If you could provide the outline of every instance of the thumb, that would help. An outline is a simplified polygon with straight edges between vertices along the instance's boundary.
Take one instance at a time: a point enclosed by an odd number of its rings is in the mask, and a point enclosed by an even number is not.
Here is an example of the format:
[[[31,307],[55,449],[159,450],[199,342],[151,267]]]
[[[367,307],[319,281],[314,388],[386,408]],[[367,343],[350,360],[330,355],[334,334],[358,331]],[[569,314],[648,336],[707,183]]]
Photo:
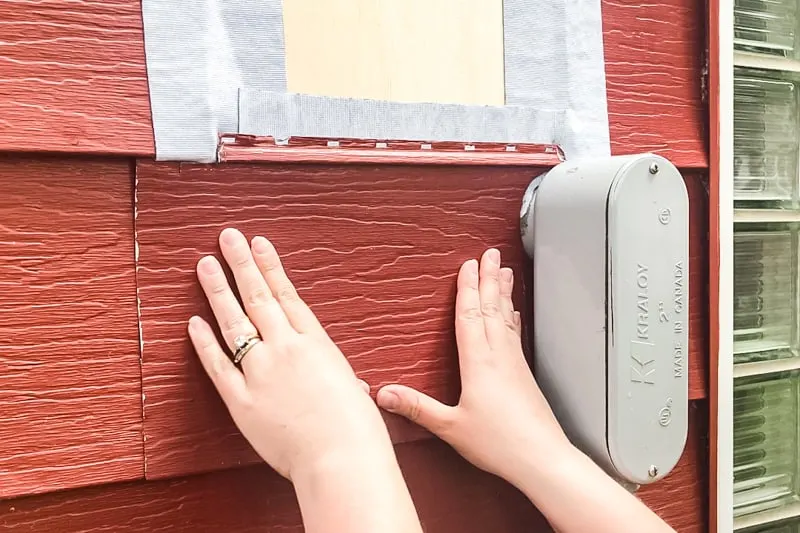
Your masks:
[[[377,403],[380,407],[392,413],[399,414],[416,423],[433,433],[439,435],[449,426],[453,419],[455,408],[444,404],[414,389],[400,385],[387,385],[379,390],[376,397]]]

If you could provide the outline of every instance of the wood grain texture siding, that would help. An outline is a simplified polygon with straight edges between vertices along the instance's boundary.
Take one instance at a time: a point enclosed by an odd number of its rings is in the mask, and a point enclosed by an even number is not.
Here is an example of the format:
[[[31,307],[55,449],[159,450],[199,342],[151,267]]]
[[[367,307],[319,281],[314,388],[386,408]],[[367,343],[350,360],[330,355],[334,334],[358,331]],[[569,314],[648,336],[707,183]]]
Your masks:
[[[139,274],[144,349],[143,358],[147,476],[153,478],[255,461],[255,456],[237,434],[195,356],[186,335],[186,321],[193,312],[211,316],[196,280],[194,265],[202,254],[215,252],[218,232],[228,225],[239,227],[249,236],[263,233],[274,241],[303,297],[309,302],[358,373],[374,387],[396,381],[412,385],[452,403],[458,400],[458,370],[452,320],[456,271],[462,262],[491,246],[500,246],[506,263],[516,269],[517,279],[522,279],[523,252],[519,242],[518,215],[523,191],[537,171],[533,169],[368,166],[234,165],[212,166],[141,163],[137,167]],[[415,439],[426,434],[396,417],[390,417],[395,443]]]
[[[140,1],[136,0],[38,0],[5,0],[0,3],[0,150],[132,154],[152,154],[154,147],[145,63]]]
[[[708,195],[706,174],[683,172],[689,199],[689,284],[689,359],[688,363],[689,379],[689,399],[706,398],[708,394],[709,356],[708,335],[709,331],[708,314]]]
[[[0,156],[0,363],[0,498],[143,477],[141,383],[135,289],[131,166],[128,162],[62,158],[34,159]]]
[[[228,225],[241,228],[247,235],[265,234],[274,241],[303,297],[310,303],[360,375],[375,388],[396,381],[415,386],[447,402],[456,403],[460,391],[452,320],[456,270],[465,259],[478,256],[488,246],[498,246],[519,280],[524,280],[525,263],[519,240],[518,216],[522,193],[538,169],[510,168],[375,166],[251,165],[230,164],[211,166],[139,162],[137,172],[139,265],[138,272],[143,334],[143,386],[145,394],[145,429],[148,478],[159,478],[253,462],[257,458],[237,432],[197,361],[186,335],[186,320],[195,312],[211,317],[196,280],[194,265],[204,253],[215,253],[218,232]],[[705,396],[703,307],[699,305],[691,320],[690,379],[693,397]],[[700,232],[692,234],[691,297],[695,305],[702,292],[704,267]],[[426,433],[400,419],[387,415],[395,443],[427,437]],[[691,201],[699,213],[706,213],[702,196]],[[518,282],[516,298],[521,305],[522,283]],[[695,196],[699,187],[689,186]]]
[[[51,531],[62,533],[147,533],[163,530],[179,533],[229,532],[256,533],[267,531],[303,532],[301,518],[291,485],[267,467],[261,465],[177,479],[129,483],[77,490],[0,502],[0,528],[20,533]],[[398,459],[427,533],[521,533],[543,533],[551,531],[542,518],[520,494],[504,482],[469,465],[438,439],[397,445]],[[703,403],[691,411],[690,434],[686,450],[677,468],[662,481],[641,491],[639,496],[680,533],[700,533],[706,531],[703,491],[706,464],[703,440],[705,432]]]
[[[164,530],[177,533],[233,532],[258,533],[273,531],[303,533],[302,522],[292,486],[265,465],[179,479],[131,483],[16,500],[0,502],[0,528],[20,533],[51,531],[62,533],[98,533],[104,531],[119,533],[147,533]],[[539,532],[550,531],[541,517],[516,491],[498,479],[477,470],[466,463],[445,445],[437,441],[399,445],[397,453],[427,533],[484,533],[488,531],[499,533]]]
[[[706,119],[706,107],[702,99],[705,49],[705,5],[699,0],[660,0],[645,3],[622,0],[602,0],[608,107],[613,154],[625,154],[649,151],[657,152],[670,159],[679,167],[708,167]]]
[[[0,52],[0,150],[89,152],[152,155],[154,147],[145,65],[140,1],[136,0],[111,0],[107,2],[43,0],[35,3],[25,0],[8,0],[0,3],[0,26],[3,36]],[[662,0],[647,4],[617,0],[602,0],[608,103],[613,153],[656,151],[684,167],[708,167],[704,107],[701,99],[704,49],[704,5],[694,0]]]

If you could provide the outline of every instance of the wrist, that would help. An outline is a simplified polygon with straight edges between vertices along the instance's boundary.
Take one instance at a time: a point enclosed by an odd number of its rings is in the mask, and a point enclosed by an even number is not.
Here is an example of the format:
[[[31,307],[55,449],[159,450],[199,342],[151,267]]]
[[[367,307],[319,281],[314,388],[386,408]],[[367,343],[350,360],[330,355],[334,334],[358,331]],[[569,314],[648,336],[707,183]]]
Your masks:
[[[546,460],[527,460],[515,484],[546,518],[553,528],[562,531],[586,531],[609,532],[636,531],[661,532],[674,531],[640,501],[577,448],[570,446],[547,456]]]
[[[570,443],[564,446],[556,447],[542,458],[531,457],[522,462],[524,466],[519,471],[512,483],[551,521],[567,510],[588,503],[592,498],[592,494],[602,494],[606,497],[627,495],[628,491],[615,481],[587,455]]]
[[[296,458],[288,476],[294,484],[302,483],[313,484],[319,479],[348,473],[353,474],[363,470],[397,464],[393,447],[387,432],[374,431],[363,434],[354,439],[344,442],[337,443]]]
[[[394,452],[387,428],[375,404],[367,398],[363,405],[356,405],[344,416],[339,419],[336,425],[318,433],[311,438],[306,439],[305,445],[296,450],[290,460],[288,477],[294,482],[297,477],[314,478],[319,472],[332,473],[342,468],[347,468],[359,463],[374,460],[371,456],[390,457],[394,461]]]
[[[550,493],[554,490],[561,490],[577,482],[590,468],[598,468],[590,459],[567,440],[562,443],[547,447],[546,452],[536,452],[519,459],[518,468],[506,479],[536,504],[541,500],[543,494]]]
[[[292,474],[292,480],[300,507],[306,531],[328,531],[333,523],[343,530],[355,533],[378,531],[419,532],[419,521],[388,436],[385,441],[368,443],[348,450],[332,451],[305,465]]]

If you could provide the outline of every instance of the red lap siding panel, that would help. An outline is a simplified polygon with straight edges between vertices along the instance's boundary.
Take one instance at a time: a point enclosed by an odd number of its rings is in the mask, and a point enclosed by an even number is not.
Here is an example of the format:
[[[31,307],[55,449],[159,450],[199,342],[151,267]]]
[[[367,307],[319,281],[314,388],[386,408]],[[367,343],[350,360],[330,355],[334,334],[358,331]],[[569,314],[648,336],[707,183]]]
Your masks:
[[[708,197],[706,173],[683,172],[689,199],[689,284],[690,311],[689,324],[689,359],[688,363],[689,381],[689,399],[707,398],[708,393],[708,363],[709,359],[708,344]]]
[[[143,477],[141,391],[135,287],[131,166],[127,162],[80,159],[28,159],[0,156],[0,497],[5,497]]]
[[[703,2],[696,0],[659,0],[652,2],[633,2],[625,0],[602,0],[604,47],[608,109],[613,154],[624,154],[648,151],[658,152],[680,167],[708,168],[706,119],[707,114],[703,93],[705,44],[704,29],[705,10]]]
[[[251,462],[255,457],[236,432],[194,354],[186,333],[186,320],[195,312],[211,318],[195,276],[195,263],[204,253],[216,253],[218,231],[229,225],[242,229],[248,237],[262,233],[274,241],[295,284],[349,359],[359,376],[375,387],[396,381],[416,386],[450,403],[458,399],[458,369],[453,330],[454,277],[461,263],[490,246],[500,246],[506,264],[514,268],[517,280],[522,280],[523,251],[519,243],[519,208],[523,191],[537,171],[532,169],[385,166],[227,165],[215,166],[140,163],[137,169],[137,236],[139,247],[138,277],[143,337],[143,374],[147,476],[154,478]],[[414,426],[391,417],[394,442],[413,440],[425,434]],[[519,304],[522,286],[518,281],[517,295]]]
[[[303,531],[300,514],[291,485],[265,466],[256,466],[177,479],[114,485],[0,502],[0,528],[20,533],[58,532],[63,533],[149,533],[162,530],[178,533],[232,532],[255,533],[274,531],[299,533]],[[400,444],[396,450],[426,533],[543,533],[551,531],[542,518],[519,493],[499,479],[471,467],[439,440]],[[692,409],[687,449],[675,470],[664,480],[641,491],[641,498],[680,533],[702,533],[706,531],[704,484],[706,458],[701,439],[706,431],[704,410]]]
[[[0,150],[132,154],[152,154],[154,147],[145,62],[140,1],[136,0],[38,0],[3,0],[0,6]]]
[[[48,531],[63,533],[92,533],[106,531],[118,533],[149,533],[162,530],[178,533],[261,533],[266,532],[303,533],[302,521],[292,486],[266,466],[255,466],[180,479],[118,485],[0,503],[0,529],[8,528],[16,533],[30,533]],[[473,468],[441,442],[429,441],[399,445],[397,452],[426,533],[510,533],[550,531],[542,517],[518,492],[500,480]]]
[[[212,318],[196,281],[195,262],[204,254],[217,252],[217,234],[226,226],[240,227],[247,235],[264,234],[273,240],[302,296],[309,302],[358,373],[374,387],[395,381],[415,386],[447,402],[456,403],[459,391],[458,369],[452,324],[456,273],[463,260],[480,255],[488,246],[498,246],[517,276],[517,300],[521,305],[525,263],[519,240],[518,217],[522,193],[538,169],[497,167],[316,165],[185,165],[139,162],[137,169],[137,237],[139,249],[138,273],[143,342],[144,428],[147,478],[158,478],[248,463],[257,459],[233,426],[195,356],[186,334],[186,322],[194,312]],[[693,339],[690,363],[693,398],[704,395],[704,327],[700,305],[689,329]],[[702,291],[705,268],[696,242],[705,234],[693,233],[692,298],[696,302]],[[426,437],[421,430],[394,417],[389,419],[395,443]],[[703,197],[695,197],[697,209],[704,212]],[[697,196],[698,184],[689,187]]]

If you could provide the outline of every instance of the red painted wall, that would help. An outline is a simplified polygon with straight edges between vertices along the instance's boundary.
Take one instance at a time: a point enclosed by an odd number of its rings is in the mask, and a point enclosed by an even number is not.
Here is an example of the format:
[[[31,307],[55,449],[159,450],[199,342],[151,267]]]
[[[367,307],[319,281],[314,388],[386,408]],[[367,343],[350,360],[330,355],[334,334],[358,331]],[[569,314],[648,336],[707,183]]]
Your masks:
[[[417,385],[438,397],[453,402],[459,393],[452,327],[453,276],[460,262],[495,244],[523,281],[527,278],[517,232],[518,201],[538,167],[241,163],[212,166],[155,163],[138,0],[10,2],[0,3],[3,36],[0,46],[0,151],[0,234],[0,527],[14,531],[240,531],[301,530],[292,489],[266,467],[251,464],[255,457],[235,431],[195,360],[183,333],[186,318],[205,307],[192,274],[196,258],[215,249],[217,231],[229,223],[273,238],[300,287],[358,370],[374,386],[397,380]],[[645,5],[603,0],[611,140],[615,154],[657,150],[683,168],[691,201],[691,271],[690,378],[692,420],[686,452],[672,476],[640,492],[643,499],[682,533],[707,530],[707,260],[706,113],[703,92],[705,46],[702,4],[691,0],[666,0]],[[441,443],[403,421],[388,417],[400,460],[428,532],[548,531],[546,524],[519,494],[497,479],[472,468]],[[141,301],[142,351],[139,343],[137,293]],[[134,232],[139,236],[139,263],[135,261]],[[521,304],[528,295],[520,285],[516,297]],[[138,208],[134,221],[134,178]]]

